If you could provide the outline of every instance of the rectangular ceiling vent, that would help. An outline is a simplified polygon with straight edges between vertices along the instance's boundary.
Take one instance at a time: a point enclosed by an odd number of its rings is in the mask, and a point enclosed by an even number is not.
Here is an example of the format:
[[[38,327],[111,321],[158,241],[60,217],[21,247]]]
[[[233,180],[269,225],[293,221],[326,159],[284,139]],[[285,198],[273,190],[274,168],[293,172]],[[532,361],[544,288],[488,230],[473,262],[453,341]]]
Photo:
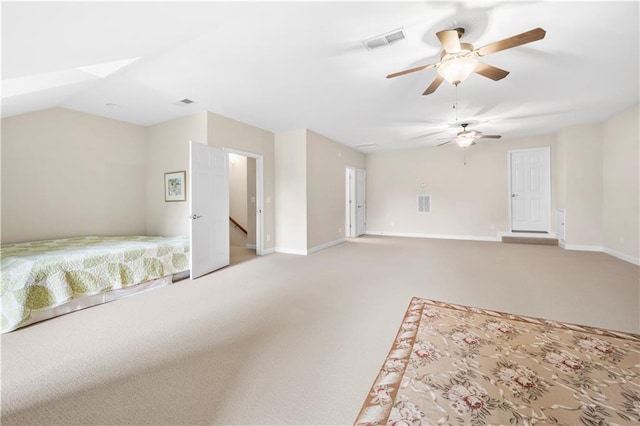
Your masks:
[[[187,98],[185,98],[178,101],[174,102],[174,105],[179,106],[184,106],[189,105],[194,103],[196,102]]]
[[[391,44],[397,42],[406,38],[405,33],[403,28],[395,30],[363,41],[363,43],[368,50],[370,50]]]
[[[431,212],[431,198],[430,194],[419,194],[421,195],[417,195],[417,213],[422,214],[432,213]]]
[[[365,144],[355,145],[354,148],[359,149],[371,149],[378,148],[379,146],[378,144],[374,143],[367,143],[369,144]]]

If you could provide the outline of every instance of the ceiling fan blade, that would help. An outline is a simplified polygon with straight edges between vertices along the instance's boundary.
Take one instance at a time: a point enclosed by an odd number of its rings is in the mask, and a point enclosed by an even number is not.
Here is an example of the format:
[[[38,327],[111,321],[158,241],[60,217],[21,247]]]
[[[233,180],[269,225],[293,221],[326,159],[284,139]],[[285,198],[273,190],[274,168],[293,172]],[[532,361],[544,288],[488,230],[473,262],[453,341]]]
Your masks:
[[[477,138],[492,139],[500,139],[501,137],[501,135],[486,135],[482,134],[484,135],[477,136]]]
[[[444,80],[442,76],[438,74],[437,76],[423,94],[424,95],[428,95],[434,92],[440,85]]]
[[[473,71],[478,74],[493,80],[496,81],[500,80],[506,77],[509,73],[509,71],[504,70],[488,64],[483,63],[479,63]]]
[[[461,51],[461,47],[460,42],[459,35],[457,30],[446,30],[435,33],[444,49],[447,53],[457,53]]]
[[[386,78],[392,78],[419,71],[430,68],[434,67],[438,64],[430,64],[426,65],[413,68],[387,75]]]
[[[539,40],[545,37],[546,31],[541,28],[535,28],[535,29],[522,33],[482,47],[476,50],[479,56],[485,56],[489,54],[497,52]]]
[[[453,141],[451,140],[448,141],[437,145],[437,147],[439,147],[445,145]]]

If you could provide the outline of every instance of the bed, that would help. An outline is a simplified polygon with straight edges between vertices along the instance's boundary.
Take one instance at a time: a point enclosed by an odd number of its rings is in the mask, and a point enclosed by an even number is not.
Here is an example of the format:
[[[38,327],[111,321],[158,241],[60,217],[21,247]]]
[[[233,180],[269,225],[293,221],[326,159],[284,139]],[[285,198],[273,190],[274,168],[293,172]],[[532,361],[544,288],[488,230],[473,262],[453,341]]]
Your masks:
[[[0,291],[2,310],[0,317],[0,333],[5,333],[30,324],[70,312],[163,286],[188,276],[190,243],[188,237],[128,236],[105,237],[101,235],[0,245],[1,278]]]

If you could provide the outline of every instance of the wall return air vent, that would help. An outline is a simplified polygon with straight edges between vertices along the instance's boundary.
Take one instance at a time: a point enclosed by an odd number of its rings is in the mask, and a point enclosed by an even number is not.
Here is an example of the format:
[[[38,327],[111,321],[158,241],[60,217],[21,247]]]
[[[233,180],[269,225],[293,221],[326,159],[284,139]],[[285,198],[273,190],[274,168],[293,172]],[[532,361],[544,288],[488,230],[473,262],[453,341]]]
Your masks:
[[[430,194],[421,194],[417,195],[417,213],[422,214],[432,213],[431,212],[431,198]]]
[[[406,39],[405,33],[403,27],[384,34],[379,35],[363,41],[364,46],[369,50],[370,50],[384,46]]]

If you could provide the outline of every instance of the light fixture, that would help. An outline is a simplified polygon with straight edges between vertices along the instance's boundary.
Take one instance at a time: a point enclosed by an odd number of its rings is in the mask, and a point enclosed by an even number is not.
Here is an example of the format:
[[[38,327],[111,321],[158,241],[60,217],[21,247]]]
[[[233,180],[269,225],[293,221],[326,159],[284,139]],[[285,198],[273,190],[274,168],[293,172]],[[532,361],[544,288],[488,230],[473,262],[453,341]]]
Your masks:
[[[474,54],[473,55],[474,50],[472,45],[467,43],[460,43],[460,50],[457,52],[442,52],[440,64],[437,69],[438,74],[451,84],[457,85],[466,79],[475,69],[479,62]]]
[[[456,138],[456,143],[462,148],[466,148],[470,146],[474,143],[474,139],[473,135],[465,134],[467,135],[461,135]]]
[[[463,131],[457,134],[455,141],[461,148],[466,148],[474,144],[476,138],[479,133],[474,130],[465,130],[469,123],[462,123]]]

